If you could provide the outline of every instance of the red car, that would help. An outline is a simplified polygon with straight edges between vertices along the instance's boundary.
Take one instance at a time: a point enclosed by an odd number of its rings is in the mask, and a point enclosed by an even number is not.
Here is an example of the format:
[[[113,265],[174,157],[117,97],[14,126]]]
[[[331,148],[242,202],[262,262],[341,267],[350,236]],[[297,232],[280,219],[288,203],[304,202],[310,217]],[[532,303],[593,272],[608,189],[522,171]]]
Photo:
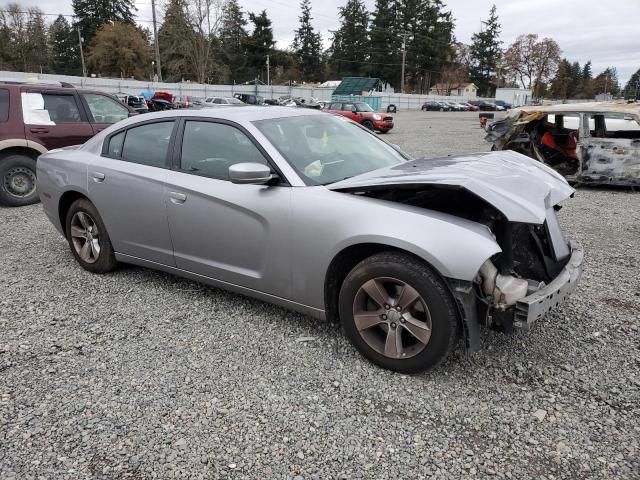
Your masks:
[[[371,106],[364,102],[332,102],[326,107],[325,111],[347,117],[354,121],[371,130],[377,131],[381,133],[386,133],[392,129],[394,125],[392,116],[385,114],[375,112]]]
[[[463,102],[463,104],[469,107],[469,110],[467,111],[479,111],[479,107],[470,103],[466,102]]]
[[[103,92],[75,88],[68,84],[42,84],[15,82],[0,82],[0,206],[20,206],[34,203],[39,200],[36,188],[36,163],[38,156],[52,149],[82,144],[94,135],[114,123],[135,114],[134,110],[124,105],[116,98]]]

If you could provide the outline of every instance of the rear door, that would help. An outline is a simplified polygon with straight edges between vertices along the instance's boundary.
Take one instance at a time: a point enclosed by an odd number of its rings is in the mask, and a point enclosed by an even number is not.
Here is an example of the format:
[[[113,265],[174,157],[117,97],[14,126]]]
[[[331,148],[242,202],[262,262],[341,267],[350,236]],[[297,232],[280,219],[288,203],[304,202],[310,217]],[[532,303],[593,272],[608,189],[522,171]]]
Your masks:
[[[41,89],[30,87],[22,90],[21,95],[22,110],[24,122],[25,138],[42,145],[49,150],[83,143],[95,134],[74,90],[56,89]]]
[[[173,140],[175,119],[165,119],[138,123],[128,129],[113,133],[105,139],[102,156],[94,158],[89,165],[88,176],[89,196],[99,211],[110,235],[114,250],[119,253],[165,265],[173,266],[173,251],[168,227],[164,192],[166,177],[168,173],[170,146]]]
[[[625,185],[640,185],[640,124],[636,118],[625,114],[612,112],[592,115],[583,115],[583,123],[582,136],[578,145],[582,166],[581,177],[587,181]]]
[[[94,135],[113,124],[129,117],[129,110],[121,103],[107,95],[96,93],[80,93],[80,97],[86,108],[93,130]]]

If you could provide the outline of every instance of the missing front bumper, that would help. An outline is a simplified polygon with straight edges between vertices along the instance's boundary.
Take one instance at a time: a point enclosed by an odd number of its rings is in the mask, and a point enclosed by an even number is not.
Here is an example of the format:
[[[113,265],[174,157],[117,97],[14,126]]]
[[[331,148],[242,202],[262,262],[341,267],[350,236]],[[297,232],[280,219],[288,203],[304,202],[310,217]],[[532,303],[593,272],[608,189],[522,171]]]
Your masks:
[[[559,305],[565,302],[569,295],[576,289],[582,275],[584,254],[581,246],[577,242],[570,242],[571,252],[570,259],[558,275],[546,286],[532,294],[518,301],[515,306],[513,328],[527,329],[534,323]]]

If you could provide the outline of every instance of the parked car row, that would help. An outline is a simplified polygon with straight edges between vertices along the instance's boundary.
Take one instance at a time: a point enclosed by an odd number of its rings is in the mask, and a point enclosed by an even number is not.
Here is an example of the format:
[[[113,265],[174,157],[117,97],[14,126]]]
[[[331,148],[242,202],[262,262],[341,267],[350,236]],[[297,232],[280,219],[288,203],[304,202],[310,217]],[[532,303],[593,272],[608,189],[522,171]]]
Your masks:
[[[447,101],[427,101],[422,105],[421,110],[426,111],[501,111],[510,109],[512,106],[508,103],[500,100],[496,100],[492,102],[487,100],[470,100],[465,102]]]

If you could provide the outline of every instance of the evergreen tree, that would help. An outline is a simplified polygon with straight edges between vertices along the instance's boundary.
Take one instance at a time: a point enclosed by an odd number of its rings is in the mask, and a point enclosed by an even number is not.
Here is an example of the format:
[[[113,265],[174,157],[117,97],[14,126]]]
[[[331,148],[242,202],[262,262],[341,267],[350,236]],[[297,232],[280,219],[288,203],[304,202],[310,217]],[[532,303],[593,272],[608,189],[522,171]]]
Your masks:
[[[77,34],[73,28],[63,15],[59,15],[56,19],[50,26],[48,34],[49,69],[53,74],[72,75],[81,75],[82,73],[79,54]]]
[[[237,0],[229,0],[224,7],[222,12],[221,27],[219,34],[219,47],[220,51],[219,60],[228,67],[228,81],[231,83],[235,82],[240,83],[244,81],[247,75],[246,68],[247,61],[246,56],[246,51],[248,36],[246,29],[247,22],[239,5]]]
[[[591,61],[587,61],[584,65],[581,72],[580,77],[580,83],[576,93],[577,98],[593,98],[593,79],[591,65]]]
[[[321,35],[315,31],[311,23],[311,9],[310,0],[302,0],[300,6],[301,6],[300,27],[296,30],[293,45],[300,71],[304,80],[309,81],[316,81],[321,80],[323,76],[321,42]]]
[[[77,18],[77,25],[80,29],[84,44],[87,45],[91,42],[98,29],[107,23],[114,22],[122,22],[134,25],[134,17],[135,5],[133,0],[72,0],[72,5],[74,13]]]
[[[625,87],[625,97],[627,98],[638,99],[640,94],[640,69],[638,69],[630,78]]]
[[[551,82],[549,94],[556,99],[565,99],[569,98],[569,86],[572,80],[572,65],[565,57],[558,63],[558,67],[555,75]]]
[[[247,42],[247,60],[249,79],[253,79],[258,78],[266,82],[267,77],[266,73],[266,59],[267,55],[271,54],[274,44],[272,27],[271,26],[272,22],[267,16],[266,9],[259,14],[250,13],[249,18],[253,25],[253,31]]]
[[[417,0],[416,5],[416,19],[412,37],[408,46],[407,59],[407,82],[412,91],[417,91],[421,92],[428,91],[430,85],[442,80],[441,78],[436,78],[455,55],[455,42],[453,34],[454,26],[453,18],[450,12],[444,11],[444,4],[439,0]]]
[[[163,72],[163,80],[170,82],[178,82],[184,79],[195,79],[195,73],[190,62],[188,61],[187,52],[190,47],[186,37],[194,34],[187,16],[186,9],[185,0],[170,0],[167,6],[164,16],[164,20],[158,31],[158,40],[161,58],[161,64]]]
[[[620,88],[618,79],[617,70],[615,67],[607,67],[604,71],[595,77],[593,81],[594,91],[594,95],[606,93],[614,96],[620,94]]]
[[[567,98],[575,98],[582,81],[582,69],[580,66],[579,62],[575,62],[570,66],[569,73],[570,79],[567,90]]]
[[[396,28],[396,22],[397,0],[376,0],[369,31],[369,64],[367,68],[367,72],[370,76],[379,78],[388,83],[394,86],[399,86],[400,78],[397,65],[401,61],[400,50],[401,41]]]
[[[48,62],[47,55],[47,30],[44,19],[44,15],[40,9],[36,7],[31,9],[28,21],[26,25],[27,41],[26,46],[27,62],[34,71],[44,71],[47,67]]]
[[[498,39],[501,31],[501,26],[498,22],[498,18],[495,5],[493,5],[490,11],[489,19],[484,23],[485,27],[483,31],[476,33],[472,36],[471,54],[472,60],[470,72],[471,78],[478,88],[481,95],[491,96],[495,89],[492,84],[492,80],[495,76],[501,53],[500,46],[503,42]]]
[[[347,0],[346,4],[339,8],[340,26],[334,35],[329,58],[332,76],[339,78],[346,76],[359,76],[365,69],[364,65],[367,59],[367,52],[369,48],[369,41],[367,37],[369,17],[365,4],[362,0]]]

